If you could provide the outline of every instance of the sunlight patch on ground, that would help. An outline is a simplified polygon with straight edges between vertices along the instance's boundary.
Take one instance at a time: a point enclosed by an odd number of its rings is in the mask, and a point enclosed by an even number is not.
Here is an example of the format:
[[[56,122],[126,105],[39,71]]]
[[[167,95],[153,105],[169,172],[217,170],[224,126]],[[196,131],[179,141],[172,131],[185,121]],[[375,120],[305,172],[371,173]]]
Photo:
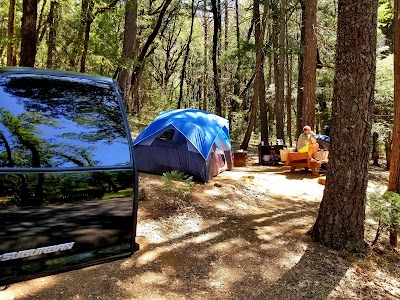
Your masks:
[[[139,281],[144,284],[167,284],[169,279],[168,277],[164,275],[159,273],[153,272],[147,271],[149,272],[146,272],[140,276]]]
[[[13,289],[7,289],[0,292],[0,300],[11,300],[23,298],[23,299],[27,299],[33,294],[40,293],[41,290],[45,290],[54,285],[57,285],[58,280],[51,276],[39,278],[24,282],[18,283],[12,285]],[[29,291],[27,295],[26,291]]]

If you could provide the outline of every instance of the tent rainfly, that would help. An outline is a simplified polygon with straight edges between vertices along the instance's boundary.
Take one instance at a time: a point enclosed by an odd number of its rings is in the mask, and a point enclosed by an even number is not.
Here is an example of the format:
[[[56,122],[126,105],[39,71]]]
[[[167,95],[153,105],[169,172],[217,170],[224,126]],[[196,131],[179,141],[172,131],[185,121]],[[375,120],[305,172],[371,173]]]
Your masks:
[[[137,169],[142,172],[157,174],[162,174],[174,170],[178,170],[194,177],[194,179],[206,182],[212,177],[217,175],[224,169],[230,170],[232,166],[231,144],[229,135],[228,120],[208,112],[194,109],[178,109],[163,112],[153,120],[153,122],[144,129],[133,142]]]

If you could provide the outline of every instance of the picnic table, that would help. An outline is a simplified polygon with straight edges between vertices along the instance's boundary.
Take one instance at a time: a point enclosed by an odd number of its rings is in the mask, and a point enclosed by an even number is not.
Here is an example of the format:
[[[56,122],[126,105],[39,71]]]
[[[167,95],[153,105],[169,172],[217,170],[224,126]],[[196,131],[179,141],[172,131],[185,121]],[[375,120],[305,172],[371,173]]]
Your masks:
[[[304,168],[309,169],[311,170],[313,175],[315,176],[319,176],[319,174],[316,168],[320,168],[323,163],[327,163],[328,162],[327,157],[329,152],[327,151],[321,151],[325,153],[321,153],[317,159],[315,159],[311,157],[311,153],[303,153],[292,151],[287,153],[286,162],[285,160],[285,165],[291,167],[290,172],[292,173],[298,168]]]

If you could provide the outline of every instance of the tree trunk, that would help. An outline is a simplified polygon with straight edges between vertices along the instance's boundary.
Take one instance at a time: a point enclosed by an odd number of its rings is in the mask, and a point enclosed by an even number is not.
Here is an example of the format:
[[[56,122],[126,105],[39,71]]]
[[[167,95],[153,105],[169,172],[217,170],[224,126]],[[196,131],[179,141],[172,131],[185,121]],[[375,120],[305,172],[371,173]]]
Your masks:
[[[375,78],[376,50],[377,0],[338,0],[338,21],[336,55],[336,67],[332,105],[332,125],[329,166],[324,194],[317,219],[312,230],[313,239],[336,249],[361,250],[365,249],[364,234],[365,203],[368,174],[368,164],[370,145],[371,124],[372,120],[371,111],[373,104]]]
[[[137,58],[136,63],[133,68],[131,79],[131,91],[134,100],[132,104],[133,110],[129,112],[135,114],[139,114],[140,106],[138,95],[139,89],[139,82],[142,71],[144,64],[146,56],[147,57],[150,46],[153,42],[157,35],[161,27],[163,19],[170,4],[172,0],[165,0],[161,9],[160,10],[157,20],[152,32],[147,39]]]
[[[292,56],[290,53],[290,57],[288,54],[287,57],[286,63],[287,67],[287,89],[286,100],[287,120],[287,132],[289,145],[291,148],[293,144],[292,135],[292,84]]]
[[[21,53],[20,66],[30,67],[34,67],[37,48],[36,49],[37,35],[36,27],[37,19],[37,0],[23,0],[23,12],[21,30]]]
[[[122,54],[123,64],[120,71],[118,75],[118,81],[123,97],[124,102],[129,111],[130,104],[132,101],[132,96],[129,92],[131,87],[130,83],[131,77],[131,73],[133,62],[134,57],[135,59],[135,53],[137,33],[137,11],[138,5],[137,0],[130,0],[126,2],[125,13],[125,22]]]
[[[277,94],[275,107],[276,111],[276,138],[284,140],[284,84],[285,80],[284,76],[285,56],[285,50],[286,46],[285,39],[285,18],[286,0],[280,0],[279,27],[279,51],[278,68],[279,68],[277,81],[276,84],[276,94]]]
[[[373,165],[375,166],[379,166],[379,150],[378,137],[379,137],[377,132],[374,132],[372,136],[372,153]]]
[[[385,149],[386,165],[386,169],[389,170],[390,168],[390,163],[392,154],[391,143],[392,138],[390,133],[390,135],[386,136],[385,141]]]
[[[303,71],[302,73],[304,62],[304,27],[304,13],[302,13],[301,37],[300,46],[301,44],[300,50],[298,56],[298,79],[297,98],[297,102],[296,107],[297,105],[296,126],[296,135],[298,138],[303,131],[303,119],[302,115],[303,99],[303,88],[304,90],[303,83]]]
[[[56,1],[52,1],[51,3],[49,15],[48,19],[49,27],[49,33],[47,45],[48,46],[46,67],[50,70],[53,66],[53,54],[56,49],[56,40],[58,25],[58,17],[59,3]]]
[[[235,0],[235,4],[236,28],[236,40],[237,54],[238,52],[237,59],[237,65],[235,75],[235,79],[234,83],[233,92],[235,96],[239,96],[240,94],[240,78],[241,62],[241,58],[239,57],[240,45],[240,37],[239,16],[239,9],[238,0]],[[231,104],[232,108],[232,111],[235,112],[238,110],[238,103],[236,98]]]
[[[268,125],[267,106],[266,99],[265,84],[264,71],[260,72],[259,92],[260,112],[260,121],[261,141],[264,141],[264,144],[267,145],[269,144],[268,135]],[[263,56],[261,63],[261,69],[264,70],[264,58]]]
[[[302,126],[309,125],[313,130],[315,126],[316,87],[316,60],[317,56],[316,37],[315,33],[317,24],[316,13],[317,15],[317,0],[303,0],[304,4],[304,51],[303,76],[303,88],[302,115]]]
[[[251,136],[255,121],[258,104],[260,93],[260,87],[259,87],[263,70],[262,68],[263,64],[262,65],[263,54],[262,52],[264,44],[264,39],[266,24],[266,19],[269,9],[269,4],[268,0],[265,0],[264,5],[264,10],[261,25],[260,22],[260,17],[259,4],[258,0],[254,0],[254,10],[255,30],[255,36],[257,48],[256,59],[256,69],[254,83],[253,93],[253,97],[251,105],[251,112],[248,126],[245,134],[244,139],[240,147],[242,149],[247,150],[248,146]]]
[[[202,108],[205,112],[207,109],[207,93],[208,95],[207,83],[208,75],[207,77],[208,71],[208,53],[207,49],[208,43],[208,17],[207,6],[207,2],[204,0],[203,12],[204,22],[204,45],[203,72],[203,99]]]
[[[219,78],[217,60],[218,52],[218,48],[219,26],[220,28],[219,20],[220,22],[219,15],[216,0],[211,0],[214,25],[213,32],[213,40],[212,53],[213,75],[213,80],[215,92],[215,96],[216,114],[220,116],[222,115],[222,107],[220,91],[219,84]]]
[[[400,123],[400,52],[400,16],[399,12],[400,6],[400,0],[395,0],[394,3],[394,120],[392,138],[392,150],[390,164],[390,170],[388,186],[388,191],[394,191],[400,194]],[[390,241],[391,245],[397,246],[397,234],[391,231],[390,236]]]
[[[191,24],[189,36],[188,41],[186,46],[186,50],[182,67],[180,82],[179,96],[178,103],[178,107],[176,108],[180,109],[183,96],[183,85],[185,78],[186,70],[186,66],[190,50],[190,45],[192,37],[194,20],[195,15],[197,8],[197,6],[195,9],[195,2],[196,1],[192,0],[191,9]]]
[[[15,0],[10,0],[9,8],[8,21],[8,35],[7,56],[7,63],[8,67],[13,65],[14,57],[14,30],[15,10]]]
[[[114,0],[105,6],[97,9],[94,13],[92,12],[94,7],[94,2],[92,1],[89,2],[89,5],[86,13],[85,26],[84,41],[82,54],[81,58],[80,73],[84,73],[86,69],[86,62],[89,44],[90,33],[91,25],[97,16],[114,7],[119,0]]]

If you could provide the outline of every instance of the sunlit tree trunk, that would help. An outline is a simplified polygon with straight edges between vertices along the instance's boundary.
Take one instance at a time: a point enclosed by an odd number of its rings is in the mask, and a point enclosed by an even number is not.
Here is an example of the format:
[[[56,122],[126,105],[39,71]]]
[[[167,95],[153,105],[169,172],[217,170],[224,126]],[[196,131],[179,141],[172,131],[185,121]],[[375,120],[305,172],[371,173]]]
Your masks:
[[[317,12],[317,0],[303,0],[304,4],[304,12],[305,16],[304,23],[304,62],[302,67],[303,71],[303,90],[302,113],[302,126],[307,125],[314,129],[315,125],[316,88],[316,60],[317,56],[316,37],[315,33],[317,25],[317,20],[316,16]]]
[[[377,0],[338,0],[338,22],[336,52],[336,65],[332,106],[332,122],[331,141],[326,185],[318,216],[311,233],[314,240],[336,249],[363,250],[365,246],[364,237],[365,203],[368,176],[368,168],[372,115],[371,110],[373,106],[376,58],[377,8]]]
[[[118,81],[123,97],[124,102],[129,111],[133,110],[132,105],[132,95],[130,94],[131,82],[130,84],[133,61],[135,57],[135,51],[137,32],[137,11],[138,5],[137,0],[128,0],[125,5],[125,21],[123,43],[122,56],[123,64],[118,75]]]
[[[400,6],[400,0],[395,0],[394,3],[394,119],[392,139],[392,150],[390,164],[390,172],[388,186],[388,191],[394,191],[400,194],[400,81],[400,19],[399,21],[400,16],[399,12]],[[390,242],[392,245],[397,247],[398,242],[397,237],[397,231],[390,231]]]
[[[8,21],[8,35],[7,56],[7,65],[10,66],[14,65],[14,29],[15,9],[15,0],[10,0],[9,8]]]
[[[204,37],[204,48],[203,69],[203,98],[202,109],[206,111],[207,109],[207,96],[208,90],[207,85],[209,84],[207,83],[208,75],[207,77],[208,71],[208,42],[207,44],[208,38],[208,18],[207,5],[207,1],[203,0],[204,5],[203,7]]]
[[[53,66],[53,54],[56,49],[56,39],[58,27],[58,17],[59,3],[56,1],[52,1],[51,3],[49,15],[48,19],[49,27],[49,33],[47,45],[48,46],[47,57],[46,67],[50,70]]]
[[[256,69],[254,82],[253,93],[253,97],[250,110],[250,114],[249,123],[245,134],[244,139],[240,147],[242,149],[247,150],[251,136],[255,121],[258,108],[258,103],[260,95],[260,83],[263,70],[262,68],[263,64],[262,65],[263,54],[262,52],[264,44],[264,39],[266,27],[266,19],[269,9],[269,1],[267,0],[264,1],[264,10],[262,19],[261,23],[260,21],[259,0],[254,0],[254,9],[255,31],[255,36],[257,49],[256,58]]]
[[[268,136],[268,122],[267,109],[265,85],[265,80],[264,71],[260,72],[259,94],[260,110],[260,121],[261,141],[264,141],[265,145],[269,143]],[[261,63],[261,69],[264,70],[264,58],[263,56]]]
[[[287,88],[286,101],[287,121],[287,132],[289,145],[291,148],[293,143],[292,138],[292,87],[292,54],[288,55],[287,56],[286,64],[287,68]]]
[[[277,139],[284,139],[284,85],[285,79],[284,75],[285,57],[285,50],[286,46],[285,39],[285,18],[286,0],[280,0],[279,25],[279,51],[278,68],[276,86],[276,95],[277,93],[276,102],[276,108],[275,106],[276,114],[276,133]]]
[[[30,67],[34,67],[36,54],[37,50],[36,46],[37,40],[37,33],[36,29],[37,19],[37,0],[23,0],[23,12],[21,30],[21,55],[20,66]]]
[[[297,92],[297,101],[296,105],[297,109],[296,122],[296,137],[300,137],[299,136],[303,131],[303,119],[302,115],[303,99],[303,76],[304,54],[304,27],[304,14],[303,12],[302,17],[301,33],[300,44],[300,50],[298,56],[298,76],[297,87],[298,85]],[[302,3],[302,7],[304,6]]]

